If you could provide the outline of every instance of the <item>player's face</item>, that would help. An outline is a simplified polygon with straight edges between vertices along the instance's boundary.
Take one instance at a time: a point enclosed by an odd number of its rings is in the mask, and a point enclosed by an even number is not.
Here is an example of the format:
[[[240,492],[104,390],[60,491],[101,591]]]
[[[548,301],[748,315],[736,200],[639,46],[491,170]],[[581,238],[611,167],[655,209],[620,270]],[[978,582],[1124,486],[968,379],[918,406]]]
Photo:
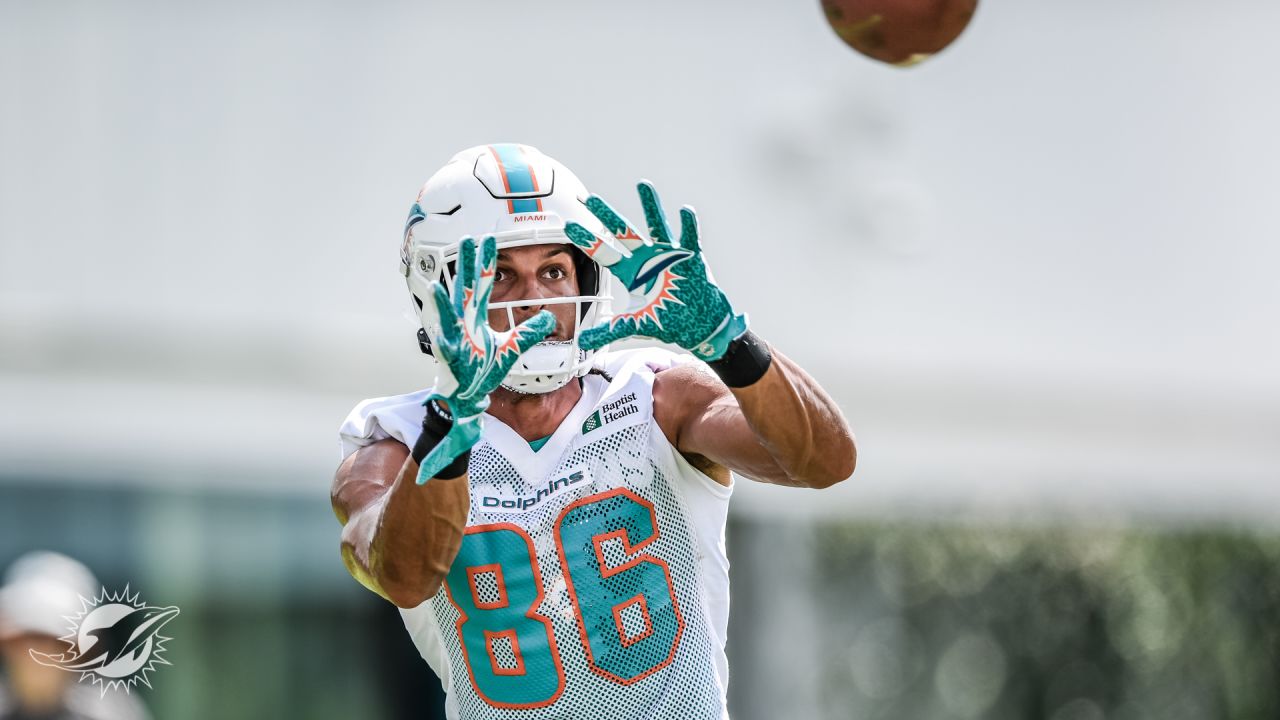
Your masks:
[[[500,302],[530,299],[530,304],[513,307],[515,323],[520,323],[544,309],[550,311],[556,318],[556,328],[548,339],[569,340],[574,336],[577,303],[538,304],[536,300],[577,296],[579,292],[573,259],[570,246],[559,244],[543,244],[504,249],[499,252],[493,288],[490,302]],[[502,331],[510,328],[506,310],[490,310],[489,321],[494,330]]]

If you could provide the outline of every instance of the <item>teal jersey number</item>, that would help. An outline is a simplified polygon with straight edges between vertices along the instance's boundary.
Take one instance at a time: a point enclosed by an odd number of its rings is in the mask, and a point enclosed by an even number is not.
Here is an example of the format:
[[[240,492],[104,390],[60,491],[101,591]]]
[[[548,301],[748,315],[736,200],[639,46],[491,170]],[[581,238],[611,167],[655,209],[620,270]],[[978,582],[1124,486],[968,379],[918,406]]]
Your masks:
[[[619,684],[635,683],[671,663],[684,628],[666,562],[642,551],[659,537],[654,506],[629,490],[618,489],[580,499],[566,508],[555,525],[556,544],[588,663],[594,672]],[[532,541],[524,529],[504,523],[469,527],[445,582],[448,597],[459,612],[457,629],[473,687],[485,702],[495,707],[526,709],[544,707],[556,701],[566,685],[550,619],[538,612],[544,593]]]
[[[537,613],[543,594],[532,540],[524,530],[510,523],[468,527],[458,554],[446,579],[447,594],[459,613],[457,628],[473,686],[480,697],[492,706],[516,709],[538,708],[554,703],[563,689],[563,674],[555,647],[553,627],[550,619]]]
[[[578,610],[577,617],[593,671],[618,683],[631,684],[666,666],[673,658],[683,628],[668,568],[664,561],[641,551],[659,537],[654,507],[627,489],[620,489],[574,502],[563,512],[556,528],[561,563],[568,576],[568,588]],[[623,562],[609,562],[607,555],[612,553]]]

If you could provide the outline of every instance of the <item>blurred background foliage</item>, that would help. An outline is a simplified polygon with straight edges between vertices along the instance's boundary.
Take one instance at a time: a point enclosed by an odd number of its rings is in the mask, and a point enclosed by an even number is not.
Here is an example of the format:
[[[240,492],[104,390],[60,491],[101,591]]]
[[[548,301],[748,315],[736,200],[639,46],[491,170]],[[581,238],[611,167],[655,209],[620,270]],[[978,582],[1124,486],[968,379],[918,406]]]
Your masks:
[[[828,717],[891,718],[923,717],[1166,720],[1173,718],[1272,718],[1280,716],[1280,536],[1240,529],[1093,526],[1087,521],[1067,527],[999,527],[936,523],[825,525],[815,530],[815,549],[822,580],[810,588],[823,612],[823,693]]]

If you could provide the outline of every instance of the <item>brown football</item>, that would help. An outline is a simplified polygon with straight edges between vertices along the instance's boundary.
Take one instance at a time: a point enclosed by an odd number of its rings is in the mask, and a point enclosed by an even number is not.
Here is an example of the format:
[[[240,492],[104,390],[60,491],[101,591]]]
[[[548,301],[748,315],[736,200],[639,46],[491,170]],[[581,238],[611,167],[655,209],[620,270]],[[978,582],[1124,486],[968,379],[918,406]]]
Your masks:
[[[945,48],[958,37],[970,21],[976,9],[977,0],[820,0],[827,20],[838,36],[847,44],[862,54],[883,62],[899,66],[911,66],[923,61]]]

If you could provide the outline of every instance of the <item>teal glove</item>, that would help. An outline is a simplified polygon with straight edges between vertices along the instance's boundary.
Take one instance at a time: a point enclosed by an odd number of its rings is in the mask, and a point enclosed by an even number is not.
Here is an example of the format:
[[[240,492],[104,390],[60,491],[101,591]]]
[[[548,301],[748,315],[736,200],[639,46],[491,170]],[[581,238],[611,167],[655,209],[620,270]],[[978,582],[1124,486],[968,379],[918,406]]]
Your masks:
[[[495,332],[488,323],[488,304],[493,285],[497,256],[495,239],[491,236],[484,238],[478,259],[474,238],[463,238],[460,248],[452,299],[439,282],[432,283],[432,301],[423,308],[424,327],[440,329],[432,337],[433,353],[440,362],[438,378],[433,392],[426,401],[438,400],[446,404],[453,417],[452,427],[445,436],[420,462],[417,482],[420,486],[474,445],[481,438],[482,415],[489,405],[489,394],[499,386],[521,354],[545,338],[555,327],[555,318],[544,310],[507,332]]]
[[[678,345],[689,350],[705,361],[713,361],[723,357],[730,342],[747,331],[747,316],[735,313],[725,295],[713,282],[702,258],[696,214],[688,205],[681,209],[681,234],[679,246],[675,245],[655,190],[648,181],[640,181],[638,189],[652,241],[640,237],[631,225],[598,196],[590,195],[585,204],[613,235],[622,248],[622,252],[576,222],[566,222],[565,232],[572,242],[613,273],[630,291],[630,306],[607,322],[581,332],[578,346],[592,351],[612,341],[639,335]]]

